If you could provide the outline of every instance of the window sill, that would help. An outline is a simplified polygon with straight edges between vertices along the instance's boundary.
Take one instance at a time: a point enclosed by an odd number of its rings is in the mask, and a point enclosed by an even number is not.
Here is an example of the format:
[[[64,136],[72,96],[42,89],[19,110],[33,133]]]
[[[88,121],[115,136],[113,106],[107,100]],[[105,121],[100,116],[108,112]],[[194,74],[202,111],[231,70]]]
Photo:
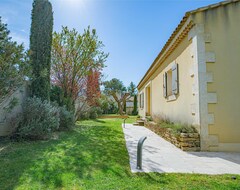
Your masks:
[[[171,95],[167,97],[167,102],[175,101],[177,99],[176,95]]]

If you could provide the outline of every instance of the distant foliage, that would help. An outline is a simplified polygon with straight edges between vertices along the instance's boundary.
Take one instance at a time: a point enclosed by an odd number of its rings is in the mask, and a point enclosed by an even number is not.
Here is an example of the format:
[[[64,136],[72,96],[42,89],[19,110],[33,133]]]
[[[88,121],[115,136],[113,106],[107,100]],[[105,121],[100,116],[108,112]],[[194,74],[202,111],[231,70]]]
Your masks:
[[[137,94],[137,89],[136,85],[132,82],[130,82],[130,83],[127,89],[128,89],[128,93],[129,92],[131,96],[133,96]]]
[[[116,102],[110,98],[108,98],[110,97],[102,93],[100,99],[98,101],[99,107],[101,108],[102,112],[102,114],[116,114],[118,112],[118,108]]]
[[[57,130],[58,129],[60,124],[59,109],[51,104],[47,101],[45,100],[43,101],[39,98],[34,97],[32,98],[28,98],[25,103],[23,107],[23,113],[22,120],[15,134],[16,135],[23,138],[28,139],[36,140],[39,139],[45,139],[49,137],[50,137],[51,133]]]
[[[91,107],[91,108],[83,112],[79,115],[78,120],[82,120],[95,119],[101,115],[102,115],[103,112],[101,108],[99,107]]]
[[[50,86],[50,74],[51,52],[52,37],[53,23],[53,16],[52,7],[51,3],[47,0],[34,0],[33,4],[32,15],[31,31],[30,38],[30,61],[32,65],[32,72],[33,76],[31,85],[32,95],[40,98],[43,100],[49,100]]]

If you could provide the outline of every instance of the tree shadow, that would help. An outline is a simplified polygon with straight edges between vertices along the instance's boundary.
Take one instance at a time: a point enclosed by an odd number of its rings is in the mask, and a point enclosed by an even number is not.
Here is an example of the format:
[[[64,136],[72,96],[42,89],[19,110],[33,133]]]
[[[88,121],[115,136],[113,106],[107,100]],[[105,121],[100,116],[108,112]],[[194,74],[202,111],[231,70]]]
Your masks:
[[[100,123],[106,123],[104,120],[96,119],[93,121]]]
[[[55,140],[32,142],[24,142],[18,143],[14,142],[10,142],[4,144],[5,148],[0,152],[1,167],[0,168],[0,179],[5,182],[0,184],[0,189],[13,189],[17,187],[22,186],[29,180],[31,184],[35,184],[37,188],[41,187],[48,188],[60,188],[66,186],[66,184],[73,185],[71,181],[75,181],[75,185],[82,185],[82,183],[95,178],[98,173],[105,173],[108,175],[113,175],[118,177],[119,179],[128,177],[132,174],[129,169],[129,162],[123,137],[121,130],[107,126],[100,120],[97,126],[83,125],[78,127],[73,131],[61,133],[59,139]]]

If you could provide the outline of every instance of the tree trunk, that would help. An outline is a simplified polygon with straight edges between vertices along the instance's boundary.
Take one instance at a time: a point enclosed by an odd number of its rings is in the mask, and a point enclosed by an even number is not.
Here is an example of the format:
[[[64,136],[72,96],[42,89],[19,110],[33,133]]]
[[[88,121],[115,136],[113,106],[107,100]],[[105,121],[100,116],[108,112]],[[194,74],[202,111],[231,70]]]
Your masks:
[[[126,101],[130,94],[129,93],[125,93],[119,100],[115,92],[112,92],[111,94],[115,100],[117,102],[119,111],[118,112],[120,115],[124,115],[123,111],[124,107],[124,105],[126,102]]]
[[[119,114],[122,115],[123,115],[123,107],[120,101],[118,103]]]

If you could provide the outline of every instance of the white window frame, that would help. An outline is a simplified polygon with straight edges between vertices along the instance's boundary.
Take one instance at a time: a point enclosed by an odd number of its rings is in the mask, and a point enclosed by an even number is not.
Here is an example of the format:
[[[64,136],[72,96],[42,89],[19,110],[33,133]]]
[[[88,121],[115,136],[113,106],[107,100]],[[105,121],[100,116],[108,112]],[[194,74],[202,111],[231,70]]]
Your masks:
[[[166,71],[163,75],[163,95],[166,100],[167,98],[167,101],[172,101],[177,99],[177,95],[179,95],[179,69],[178,64],[174,62],[172,65],[172,68]]]

